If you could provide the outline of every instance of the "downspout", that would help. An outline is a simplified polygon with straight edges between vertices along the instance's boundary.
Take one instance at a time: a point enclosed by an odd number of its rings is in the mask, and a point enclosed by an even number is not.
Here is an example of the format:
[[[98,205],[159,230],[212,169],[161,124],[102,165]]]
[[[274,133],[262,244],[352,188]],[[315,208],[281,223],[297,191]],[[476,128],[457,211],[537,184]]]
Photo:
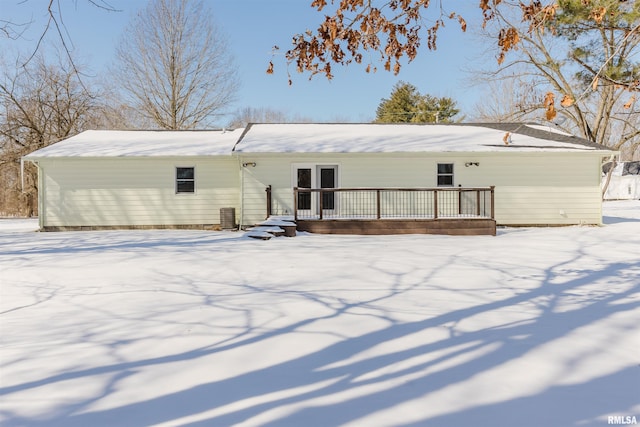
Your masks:
[[[37,167],[37,178],[38,186],[37,190],[38,194],[38,218],[39,228],[41,231],[44,230],[45,216],[44,202],[46,194],[45,193],[46,190],[44,184],[44,180],[41,166],[38,162],[34,162]]]
[[[240,176],[240,211],[238,229],[241,230],[244,222],[244,169],[242,166],[242,161],[239,155],[236,154]]]
[[[238,139],[235,143],[231,151],[232,155],[235,155],[238,162],[238,167],[240,175],[240,209],[238,229],[242,229],[242,226],[244,222],[244,171],[242,165],[241,157],[236,150],[236,149],[243,139],[246,134],[252,126],[252,123],[249,123],[244,129]]]

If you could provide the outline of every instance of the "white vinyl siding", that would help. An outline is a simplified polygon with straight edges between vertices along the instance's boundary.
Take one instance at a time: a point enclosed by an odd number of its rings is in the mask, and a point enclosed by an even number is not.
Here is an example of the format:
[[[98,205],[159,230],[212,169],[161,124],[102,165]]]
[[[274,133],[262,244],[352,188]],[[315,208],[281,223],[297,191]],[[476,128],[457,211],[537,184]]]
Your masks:
[[[192,159],[126,158],[116,159],[46,159],[40,161],[44,197],[42,226],[101,226],[172,225],[200,225],[219,224],[219,208],[224,207],[239,207],[239,179],[236,159],[229,157],[209,159],[204,158]],[[196,193],[176,194],[176,168],[186,164],[195,166]]]
[[[54,158],[39,160],[41,176],[41,226],[207,225],[220,223],[219,210],[223,207],[235,207],[237,218],[244,225],[252,225],[265,219],[266,211],[266,186],[272,185],[273,214],[293,214],[292,172],[294,164],[333,165],[338,167],[339,187],[437,187],[437,163],[450,163],[454,165],[456,187],[482,187],[495,186],[495,213],[498,224],[507,225],[601,224],[600,167],[600,154],[580,152],[526,153],[423,153],[404,154],[392,153],[367,154],[351,153],[323,154],[269,154],[220,157],[162,158]],[[195,168],[196,192],[187,194],[175,194],[176,167],[191,166]],[[255,166],[241,167],[242,163],[256,162]],[[472,162],[480,165],[464,166]]]
[[[564,153],[532,153],[527,155],[487,156],[479,160],[480,166],[457,167],[457,182],[465,186],[486,186],[495,185],[495,210],[496,220],[499,225],[558,225],[581,224],[601,224],[600,157],[595,155]]]
[[[290,154],[268,155],[241,155],[241,162],[256,162],[256,168],[243,168],[243,224],[248,225],[264,219],[266,208],[266,187],[272,184],[274,213],[293,215],[293,199],[291,173],[293,164],[300,163],[339,165],[340,187],[437,187],[437,163],[450,163],[454,165],[456,187],[484,187],[495,186],[495,212],[497,223],[505,225],[532,225],[601,224],[600,169],[601,155],[594,153],[546,152],[542,153],[426,153],[402,154],[391,153],[375,154],[321,154],[294,155]],[[466,166],[470,162],[480,164]]]

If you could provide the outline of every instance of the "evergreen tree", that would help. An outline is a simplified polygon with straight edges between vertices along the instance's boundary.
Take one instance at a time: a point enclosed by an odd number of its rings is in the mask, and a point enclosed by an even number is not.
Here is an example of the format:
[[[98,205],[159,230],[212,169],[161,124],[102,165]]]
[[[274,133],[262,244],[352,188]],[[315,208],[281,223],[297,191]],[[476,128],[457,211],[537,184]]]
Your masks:
[[[377,109],[375,123],[426,123],[451,122],[452,117],[456,115],[459,111],[456,107],[456,103],[453,99],[444,97],[440,98],[426,94],[422,95],[414,85],[400,81],[394,87],[389,98],[383,98],[380,103]]]

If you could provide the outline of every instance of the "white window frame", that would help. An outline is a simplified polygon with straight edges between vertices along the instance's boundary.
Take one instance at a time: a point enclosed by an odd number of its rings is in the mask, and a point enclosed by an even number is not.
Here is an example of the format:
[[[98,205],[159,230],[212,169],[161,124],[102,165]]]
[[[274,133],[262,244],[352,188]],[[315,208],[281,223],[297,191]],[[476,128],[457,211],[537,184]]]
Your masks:
[[[320,182],[320,168],[334,168],[335,172],[335,188],[340,188],[341,184],[341,165],[338,163],[324,163],[293,163],[291,169],[291,178],[292,188],[297,187],[297,169],[311,169],[311,188],[315,189],[319,188]],[[316,198],[312,196],[311,201],[311,210],[300,210],[305,212],[305,215],[310,215],[312,212],[317,214],[319,207]],[[333,210],[337,209],[338,203],[338,198],[336,198]],[[326,212],[329,210],[325,209],[323,210]]]

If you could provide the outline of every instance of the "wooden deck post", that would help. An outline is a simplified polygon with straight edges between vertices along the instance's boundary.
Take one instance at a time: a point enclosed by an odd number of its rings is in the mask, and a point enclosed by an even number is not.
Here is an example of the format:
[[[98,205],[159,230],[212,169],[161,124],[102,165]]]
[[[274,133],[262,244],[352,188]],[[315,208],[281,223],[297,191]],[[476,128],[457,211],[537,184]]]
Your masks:
[[[297,214],[298,212],[298,188],[296,187],[294,187],[294,221],[297,222],[298,218]]]
[[[324,190],[322,189],[320,189],[318,193],[319,195],[319,219],[321,220],[323,219],[323,215],[324,205],[323,207]]]
[[[266,214],[266,218],[269,218],[272,214],[272,186],[268,185],[265,190],[266,192],[266,204],[267,202],[266,210],[267,210]]]
[[[438,217],[438,190],[433,190],[434,204],[433,203],[434,209],[434,219],[437,219]]]
[[[494,194],[495,186],[491,186],[490,188],[491,210],[491,219],[495,219],[495,198]]]
[[[477,189],[476,194],[477,192],[476,209],[476,216],[480,216],[480,211],[481,207],[480,198],[481,191]]]
[[[382,190],[378,189],[376,191],[376,215],[377,219],[381,219],[381,191]]]

